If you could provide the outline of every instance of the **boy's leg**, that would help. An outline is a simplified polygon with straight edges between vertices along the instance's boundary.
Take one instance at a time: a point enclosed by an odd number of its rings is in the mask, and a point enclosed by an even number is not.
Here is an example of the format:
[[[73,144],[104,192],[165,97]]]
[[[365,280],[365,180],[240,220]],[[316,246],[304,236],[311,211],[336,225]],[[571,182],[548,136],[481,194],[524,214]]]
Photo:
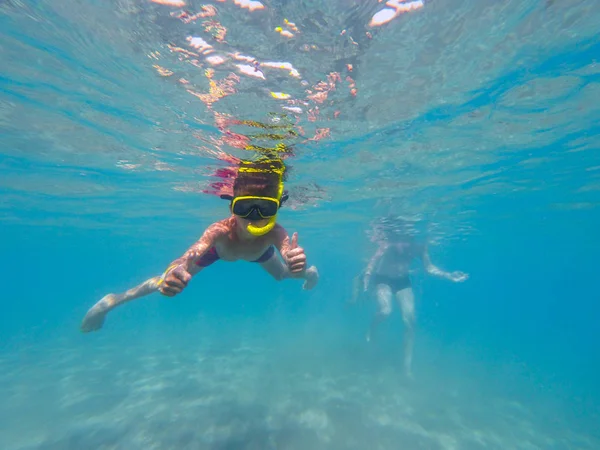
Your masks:
[[[374,332],[377,326],[391,314],[392,308],[392,291],[390,286],[386,284],[378,284],[376,287],[376,291],[378,310],[371,322],[370,329],[366,337],[367,342],[371,341]]]
[[[414,340],[415,313],[414,298],[414,293],[411,287],[400,290],[396,294],[396,298],[400,306],[401,311],[404,324],[404,368],[407,376],[412,377],[412,363]]]

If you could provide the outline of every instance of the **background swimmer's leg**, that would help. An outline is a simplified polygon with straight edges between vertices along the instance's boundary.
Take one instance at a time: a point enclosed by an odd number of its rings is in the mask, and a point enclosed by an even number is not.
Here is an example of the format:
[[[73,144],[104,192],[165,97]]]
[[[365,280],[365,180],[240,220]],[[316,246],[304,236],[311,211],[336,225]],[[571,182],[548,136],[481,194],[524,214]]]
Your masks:
[[[347,305],[355,305],[357,302],[361,292],[361,284],[363,277],[364,276],[357,276],[353,278],[352,289],[352,294],[350,300],[346,301]]]
[[[81,327],[81,332],[89,332],[97,330],[101,328],[104,322],[107,313],[118,306],[122,304],[140,297],[148,295],[157,291],[162,280],[162,276],[158,276],[147,280],[143,283],[121,294],[109,294],[104,297],[89,309],[82,322]]]
[[[396,293],[396,298],[400,306],[401,311],[404,324],[404,366],[405,372],[408,377],[412,378],[412,363],[414,340],[415,314],[414,297],[413,288],[406,288]]]
[[[366,337],[367,342],[370,342],[377,326],[391,314],[392,308],[392,292],[391,287],[385,284],[378,284],[376,288],[376,294],[377,298],[378,310],[371,322],[370,329]]]

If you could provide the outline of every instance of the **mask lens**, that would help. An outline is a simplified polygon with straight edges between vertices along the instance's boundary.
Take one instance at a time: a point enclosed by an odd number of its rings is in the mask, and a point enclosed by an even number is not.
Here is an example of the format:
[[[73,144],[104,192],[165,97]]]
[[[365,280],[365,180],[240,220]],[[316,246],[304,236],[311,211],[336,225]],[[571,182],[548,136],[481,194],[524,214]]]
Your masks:
[[[233,214],[252,220],[257,220],[272,217],[277,214],[278,204],[274,199],[268,199],[249,198],[245,199],[238,199],[234,200],[233,209]]]

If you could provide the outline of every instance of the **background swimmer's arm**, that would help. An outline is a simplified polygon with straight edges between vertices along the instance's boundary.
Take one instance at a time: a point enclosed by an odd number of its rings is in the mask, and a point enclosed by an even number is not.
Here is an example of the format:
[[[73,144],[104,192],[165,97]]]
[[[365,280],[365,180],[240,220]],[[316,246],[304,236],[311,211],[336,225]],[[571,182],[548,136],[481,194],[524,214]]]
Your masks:
[[[449,278],[450,274],[442,270],[436,266],[432,263],[426,246],[423,246],[423,250],[421,256],[422,262],[425,269],[430,275],[436,276],[442,278]]]
[[[363,288],[366,292],[368,289],[372,273],[374,268],[377,263],[381,258],[385,252],[387,248],[387,244],[381,243],[378,249],[369,262],[365,271],[363,279]]]
[[[451,273],[443,271],[432,263],[426,246],[423,246],[423,252],[421,257],[425,270],[431,275],[447,279],[451,281],[458,282],[465,281],[468,277],[468,275],[462,272],[456,271]]]

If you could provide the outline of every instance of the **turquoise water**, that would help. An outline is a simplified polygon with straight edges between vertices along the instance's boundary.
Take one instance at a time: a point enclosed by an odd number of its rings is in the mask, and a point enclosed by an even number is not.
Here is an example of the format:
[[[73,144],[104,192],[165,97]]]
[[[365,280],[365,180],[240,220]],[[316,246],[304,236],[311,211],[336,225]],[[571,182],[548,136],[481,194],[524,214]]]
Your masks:
[[[600,449],[600,341],[597,269],[600,187],[600,36],[600,4],[595,1],[430,1],[387,5],[374,1],[275,1],[259,3],[232,1],[162,5],[148,1],[126,0],[99,2],[4,1],[0,5],[0,243],[2,280],[0,329],[0,449]],[[196,277],[183,294],[172,299],[153,294],[110,313],[102,331],[82,335],[78,327],[86,311],[108,292],[122,292],[161,271],[199,237],[207,225],[228,215],[227,204],[215,195],[216,171],[229,166],[223,155],[248,157],[239,140],[263,131],[243,125],[223,126],[223,119],[292,125],[299,135],[287,141],[290,200],[278,218],[288,231],[295,232],[321,277],[316,289],[303,292],[299,280],[273,281],[257,264],[217,262]],[[418,220],[417,230],[437,266],[470,274],[466,283],[452,283],[429,276],[417,262],[412,272],[418,318],[412,381],[404,376],[402,366],[402,320],[396,307],[371,344],[363,339],[375,308],[372,294],[349,306],[354,282],[376,249],[371,239],[373,221],[390,213]],[[385,8],[397,16],[378,27],[373,22]],[[274,146],[269,138],[252,138],[255,145]]]

